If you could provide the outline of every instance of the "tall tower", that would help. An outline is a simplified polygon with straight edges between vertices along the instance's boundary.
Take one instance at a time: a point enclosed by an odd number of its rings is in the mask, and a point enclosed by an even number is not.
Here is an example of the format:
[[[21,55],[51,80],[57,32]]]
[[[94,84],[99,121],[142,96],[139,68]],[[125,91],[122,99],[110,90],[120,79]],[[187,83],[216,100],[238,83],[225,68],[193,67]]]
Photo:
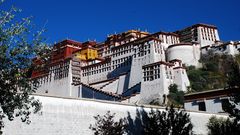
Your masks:
[[[196,24],[192,26],[191,26],[175,32],[175,33],[180,35],[180,42],[197,42],[199,43],[201,47],[214,44],[216,41],[220,41],[219,35],[218,32],[217,27],[213,25],[203,24]]]

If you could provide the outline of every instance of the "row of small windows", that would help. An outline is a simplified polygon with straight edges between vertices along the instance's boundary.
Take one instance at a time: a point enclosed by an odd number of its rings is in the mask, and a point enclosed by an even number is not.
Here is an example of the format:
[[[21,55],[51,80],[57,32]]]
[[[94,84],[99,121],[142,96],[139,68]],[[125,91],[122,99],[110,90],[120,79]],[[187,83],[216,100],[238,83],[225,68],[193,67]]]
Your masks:
[[[137,51],[143,51],[141,50],[150,48],[150,44],[148,43],[149,44],[144,43],[146,44],[140,44],[135,46],[137,47],[133,49],[132,46],[130,46],[122,47],[114,51],[113,57],[121,56],[121,55],[132,52],[133,50],[136,54]]]
[[[150,81],[160,78],[160,65],[156,65],[148,67],[147,67],[143,69],[143,73],[144,81]],[[169,69],[166,65],[165,67],[165,71],[167,80],[168,79],[172,79],[173,77],[171,70],[169,70]]]
[[[175,36],[171,36],[163,35],[161,34],[159,37],[161,41],[162,41],[168,44],[174,44],[179,43],[179,38]]]
[[[111,48],[107,48],[104,50],[105,54],[108,54],[112,52],[113,53],[112,57],[117,57],[125,54],[130,53],[133,51],[136,53],[138,51],[143,51],[143,49],[150,49],[150,43],[148,42],[147,42],[137,45],[136,44],[134,49],[133,46],[134,45],[128,45],[121,47],[120,47],[117,49],[111,50]],[[154,43],[156,43],[159,41],[154,41]]]
[[[150,54],[150,49],[142,52],[138,52],[138,53],[133,55],[134,58],[139,57],[146,56],[144,55]]]
[[[131,65],[131,61],[129,60],[125,61],[125,62],[112,66],[113,69],[120,68]]]
[[[93,70],[98,70],[98,69],[107,67],[111,65],[111,64],[112,63],[108,62],[103,64],[99,64],[95,66],[94,66],[84,69],[83,68],[83,72],[87,72]]]
[[[57,65],[53,66],[52,66],[48,69],[53,70],[55,70],[53,69],[64,67],[69,65],[71,63],[67,62],[64,62],[66,63],[61,63]]]
[[[146,43],[144,44],[140,44],[135,47],[134,50],[135,53],[139,52],[143,52],[145,50],[149,50],[150,48],[150,43]]]
[[[80,82],[80,77],[74,76],[72,78],[73,82]]]
[[[146,42],[147,43],[137,45],[134,49],[134,53],[133,57],[136,58],[137,57],[141,57],[145,55],[150,54],[150,43]]]
[[[163,47],[158,44],[154,44],[155,52],[156,53],[161,54],[159,53],[163,54]]]
[[[131,60],[132,56],[127,56],[129,57],[126,57],[112,61],[113,66],[114,64],[118,64],[126,61]]]
[[[97,70],[101,68],[110,67],[111,66],[111,62],[110,62],[103,64],[99,64],[98,66],[94,66],[83,70],[83,72],[87,72],[93,70]],[[114,64],[118,64],[126,61],[131,60],[132,56],[128,56],[126,57],[112,61],[113,66]]]
[[[83,72],[83,76],[87,76],[96,74],[101,73],[106,71],[110,71],[111,69],[111,67],[107,67],[105,68],[104,68],[92,71],[84,73]]]
[[[160,78],[160,65],[155,65],[153,66],[147,67],[143,69],[143,77],[144,81],[152,81],[156,79]]]
[[[111,56],[114,57],[120,56],[124,54],[130,53],[132,50],[133,49],[128,49],[130,50],[126,50],[116,53],[115,53]]]
[[[119,56],[130,52],[132,51],[132,45],[125,45],[127,46],[123,46],[117,49],[112,50],[111,48],[106,48],[101,51],[104,52],[106,54],[108,54],[113,53],[113,57]]]
[[[131,50],[131,48],[134,46],[130,45],[126,45],[126,46],[119,47],[118,49],[112,50],[113,53],[117,53],[122,51]]]
[[[51,77],[53,73],[54,77],[54,80],[63,78],[68,77],[69,69],[69,62],[64,62],[66,63],[63,63],[53,66],[49,68],[50,72],[49,70],[49,74]]]
[[[127,40],[117,41],[119,42],[113,41],[111,41],[110,44],[118,45],[122,45],[130,42],[136,39],[137,38],[131,38]],[[139,37],[141,36],[136,36]]]
[[[48,75],[47,75],[43,77],[41,77],[39,78],[34,81],[33,82],[34,87],[38,87],[42,84],[49,82],[51,82],[51,74],[50,74]]]
[[[45,76],[37,79],[37,80],[34,84],[34,86],[38,86],[37,87],[41,85],[42,84],[49,82],[53,81],[52,80],[52,74],[54,79],[54,80],[63,78],[68,77],[69,69],[69,62],[65,62],[67,63],[61,63],[61,64],[50,67],[49,70],[50,70],[48,75]]]
[[[216,41],[215,30],[214,29],[206,28],[202,28],[201,30],[203,39],[212,41]]]
[[[110,63],[106,64],[110,66],[102,68],[101,69],[89,70],[87,69],[83,70],[83,76],[87,76],[96,74],[108,71],[111,71],[112,68],[113,70],[117,68],[120,68],[131,65],[131,56],[127,56],[129,57],[125,57],[117,60],[112,61],[112,64],[113,66],[110,65]]]
[[[63,70],[57,70],[59,71],[55,73],[54,76],[54,80],[61,79],[67,77],[68,77],[68,70],[61,69]]]
[[[168,79],[172,79],[172,74],[171,70],[170,69],[169,71],[167,66],[165,66],[166,78]]]
[[[52,74],[52,72],[56,74],[60,73],[58,72],[68,71],[69,67],[70,66],[65,66],[63,67],[53,69],[55,70],[50,70],[51,72]]]
[[[50,69],[50,74],[54,73],[54,80],[63,78],[68,77],[69,69],[69,65],[65,64],[61,64],[56,66],[55,66]]]
[[[74,69],[72,69],[72,73],[73,75],[77,75],[80,76],[80,72],[81,74],[80,70]]]

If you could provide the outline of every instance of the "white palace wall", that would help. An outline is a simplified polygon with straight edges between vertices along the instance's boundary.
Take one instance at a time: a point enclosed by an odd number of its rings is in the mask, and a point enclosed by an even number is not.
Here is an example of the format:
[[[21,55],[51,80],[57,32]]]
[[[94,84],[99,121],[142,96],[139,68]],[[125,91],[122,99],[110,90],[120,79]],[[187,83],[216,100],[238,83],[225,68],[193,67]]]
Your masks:
[[[66,62],[53,66],[50,67],[49,75],[48,75],[38,78],[39,84],[38,83],[38,88],[36,91],[37,93],[42,94],[46,94],[58,96],[67,96],[72,97],[72,81],[72,66],[71,62],[73,61],[69,61],[67,62]]]
[[[183,43],[184,44],[174,45],[170,46],[167,51],[167,60],[170,61],[175,59],[179,59],[182,60],[183,64],[187,64],[185,65],[188,66],[192,65],[197,67],[199,66],[200,52],[200,46],[198,45],[191,45]]]
[[[121,103],[102,101],[96,101],[88,99],[81,99],[67,98],[53,97],[39,96],[35,95],[34,97],[42,102],[43,107],[41,113],[35,114],[30,115],[31,123],[29,126],[24,123],[23,124],[19,118],[17,118],[11,122],[5,120],[5,127],[3,131],[3,135],[92,135],[93,133],[89,128],[90,124],[94,124],[96,120],[92,117],[98,114],[103,116],[109,109],[112,113],[116,113],[116,119],[129,116],[130,113],[131,118],[134,119],[136,115],[136,110],[141,110],[140,106],[121,104]],[[226,115],[212,114],[200,112],[189,112],[190,114],[191,120],[194,126],[193,131],[198,134],[207,134],[207,129],[206,124],[211,116],[214,115],[226,117]],[[150,111],[150,107],[159,109],[160,111],[165,109],[161,107],[151,106],[145,106],[144,109],[148,112]]]

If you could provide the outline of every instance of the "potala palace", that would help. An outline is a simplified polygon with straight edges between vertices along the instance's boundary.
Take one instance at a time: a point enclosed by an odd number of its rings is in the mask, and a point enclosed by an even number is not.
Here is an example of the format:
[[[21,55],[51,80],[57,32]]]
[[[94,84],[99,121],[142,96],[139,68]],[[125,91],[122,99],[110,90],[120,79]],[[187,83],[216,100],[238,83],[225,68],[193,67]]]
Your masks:
[[[190,84],[185,67],[192,65],[196,67],[201,67],[199,60],[202,54],[205,54],[211,51],[215,53],[224,53],[234,55],[240,52],[240,42],[222,42],[219,37],[218,30],[216,26],[205,24],[198,24],[173,32],[163,32],[151,33],[135,30],[131,30],[121,33],[108,36],[104,42],[98,43],[94,41],[88,41],[83,43],[67,39],[55,44],[51,54],[51,58],[46,67],[36,70],[32,74],[32,79],[38,80],[38,87],[37,94],[43,94],[57,96],[77,98],[85,98],[114,101],[126,103],[134,103],[147,104],[154,100],[157,100],[162,103],[166,103],[166,96],[169,92],[168,88],[170,84],[176,84],[180,90],[187,91]],[[37,66],[43,64],[41,59],[35,57],[34,62]]]

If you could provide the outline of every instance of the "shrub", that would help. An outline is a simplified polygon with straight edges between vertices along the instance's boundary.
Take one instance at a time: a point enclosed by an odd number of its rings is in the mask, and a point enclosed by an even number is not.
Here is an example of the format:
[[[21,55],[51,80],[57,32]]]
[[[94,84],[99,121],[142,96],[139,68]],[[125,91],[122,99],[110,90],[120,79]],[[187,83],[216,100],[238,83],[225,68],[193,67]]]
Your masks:
[[[89,128],[94,131],[94,135],[122,135],[127,132],[126,131],[128,125],[127,124],[126,119],[122,119],[122,118],[118,121],[114,121],[115,113],[113,114],[111,114],[109,110],[105,115],[101,116],[100,115],[94,116],[94,117],[96,121],[95,125],[90,125],[90,127]]]
[[[175,106],[182,107],[184,103],[184,92],[179,90],[178,91],[178,86],[175,84],[171,84],[169,87],[169,95],[167,96],[168,98],[168,104],[173,104]]]
[[[186,135],[194,133],[192,131],[193,126],[189,117],[189,114],[186,113],[182,110],[175,110],[172,105],[169,109],[167,106],[166,111],[162,111],[156,110],[156,111],[152,109],[151,112],[149,112],[146,118],[146,123],[144,126],[144,134],[147,135],[170,135],[168,134],[175,135]]]
[[[210,118],[208,123],[207,126],[209,130],[209,135],[227,135],[225,134],[232,135],[238,135],[240,133],[240,129],[239,126],[235,120],[231,120],[228,118],[218,118],[214,116]]]
[[[4,126],[2,119],[4,118],[4,114],[3,116],[1,110],[0,113],[0,135],[2,135],[2,131],[1,131]]]

